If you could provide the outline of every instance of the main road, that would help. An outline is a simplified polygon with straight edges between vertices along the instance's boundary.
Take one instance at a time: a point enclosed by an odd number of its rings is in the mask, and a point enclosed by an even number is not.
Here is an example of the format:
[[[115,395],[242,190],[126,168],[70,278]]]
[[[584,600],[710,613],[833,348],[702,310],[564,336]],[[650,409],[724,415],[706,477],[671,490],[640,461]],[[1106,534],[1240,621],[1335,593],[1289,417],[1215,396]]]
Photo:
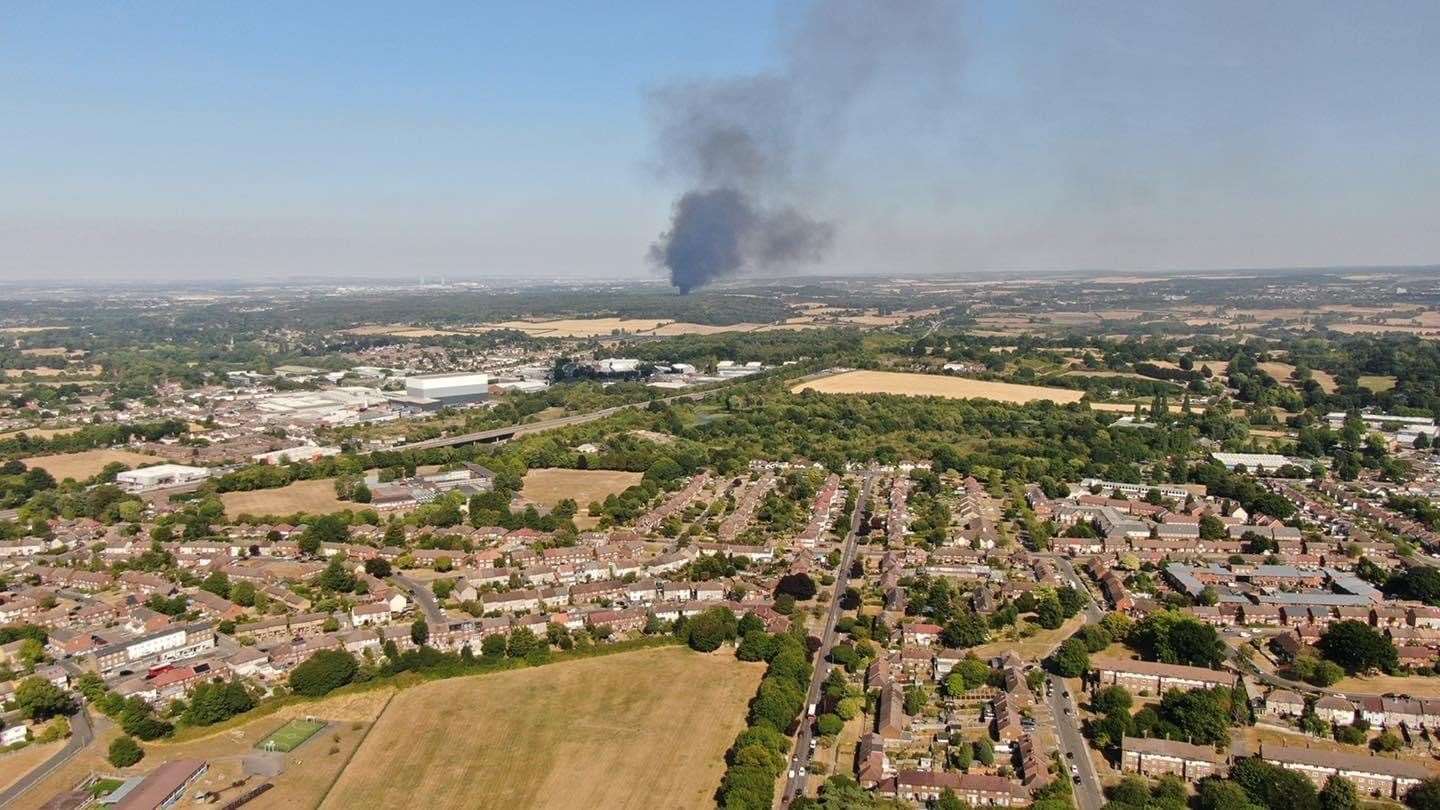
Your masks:
[[[810,745],[813,734],[814,719],[809,712],[809,708],[818,704],[823,683],[828,674],[829,665],[825,660],[835,640],[835,627],[841,611],[841,601],[849,580],[848,572],[854,559],[862,513],[869,500],[875,473],[866,472],[863,479],[860,493],[851,516],[851,524],[845,543],[828,612],[819,636],[821,644],[816,653],[816,662],[797,736],[795,751],[790,762],[787,780],[782,797],[782,808],[804,792],[812,753]]]
[[[1073,784],[1077,810],[1097,810],[1105,804],[1101,784],[1089,755],[1087,743],[1079,729],[1078,707],[1064,680],[1049,674],[1047,681],[1050,693],[1046,701],[1051,709],[1066,772],[1059,777],[1073,780],[1078,776],[1080,782]]]

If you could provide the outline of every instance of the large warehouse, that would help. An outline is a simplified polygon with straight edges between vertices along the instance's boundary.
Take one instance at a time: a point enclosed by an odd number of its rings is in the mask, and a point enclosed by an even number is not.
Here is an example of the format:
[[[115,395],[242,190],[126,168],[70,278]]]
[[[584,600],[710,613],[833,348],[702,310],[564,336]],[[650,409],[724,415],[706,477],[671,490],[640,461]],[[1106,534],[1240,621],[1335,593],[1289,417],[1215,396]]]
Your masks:
[[[453,405],[481,401],[488,398],[490,385],[489,375],[481,373],[451,373],[410,376],[406,378],[406,393],[408,398],[418,401],[429,400],[438,402],[444,405]]]
[[[142,492],[157,489],[180,486],[205,480],[210,474],[210,469],[174,464],[160,464],[133,470],[119,472],[116,476],[116,483],[126,492]]]

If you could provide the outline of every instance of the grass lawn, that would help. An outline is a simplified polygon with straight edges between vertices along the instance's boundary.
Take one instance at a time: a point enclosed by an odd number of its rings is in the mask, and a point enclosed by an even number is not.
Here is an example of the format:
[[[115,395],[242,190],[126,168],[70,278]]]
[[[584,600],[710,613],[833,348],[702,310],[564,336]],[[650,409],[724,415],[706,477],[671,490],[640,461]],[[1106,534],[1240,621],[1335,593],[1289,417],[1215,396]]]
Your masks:
[[[298,747],[327,726],[327,722],[300,718],[296,718],[283,725],[259,742],[255,747],[264,750],[274,750],[287,753]]]
[[[32,468],[38,467],[47,470],[57,481],[72,478],[78,481],[91,477],[101,472],[105,466],[113,462],[119,462],[134,467],[159,463],[166,460],[158,457],[124,450],[110,449],[99,449],[74,453],[45,455],[22,459],[26,466]]]
[[[1358,385],[1375,393],[1380,393],[1391,390],[1396,385],[1396,378],[1392,376],[1380,375],[1362,375],[1358,377]]]
[[[690,808],[711,806],[725,766],[723,754],[744,725],[745,708],[757,687],[765,666],[738,662],[729,651],[706,656],[672,646],[506,672],[425,683],[397,694],[319,807],[405,807],[421,796],[427,808]]]
[[[1365,677],[1345,677],[1329,688],[1332,690],[1360,694],[1379,695],[1388,693],[1405,694],[1418,698],[1440,698],[1440,677],[1415,675],[1405,676],[1394,676],[1377,675]]]

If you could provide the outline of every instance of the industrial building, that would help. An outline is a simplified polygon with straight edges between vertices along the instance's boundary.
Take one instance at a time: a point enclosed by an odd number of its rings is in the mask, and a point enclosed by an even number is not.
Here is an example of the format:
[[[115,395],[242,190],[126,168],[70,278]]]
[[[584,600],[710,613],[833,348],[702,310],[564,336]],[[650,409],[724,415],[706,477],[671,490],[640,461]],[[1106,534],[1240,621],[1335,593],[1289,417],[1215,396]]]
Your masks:
[[[116,482],[124,491],[134,493],[179,486],[202,481],[209,477],[211,470],[204,468],[173,464],[161,464],[123,472],[117,473]]]
[[[479,403],[489,399],[491,386],[490,375],[482,373],[464,372],[415,375],[406,378],[406,394],[402,397],[392,397],[392,402],[419,410],[436,410],[440,408]]]

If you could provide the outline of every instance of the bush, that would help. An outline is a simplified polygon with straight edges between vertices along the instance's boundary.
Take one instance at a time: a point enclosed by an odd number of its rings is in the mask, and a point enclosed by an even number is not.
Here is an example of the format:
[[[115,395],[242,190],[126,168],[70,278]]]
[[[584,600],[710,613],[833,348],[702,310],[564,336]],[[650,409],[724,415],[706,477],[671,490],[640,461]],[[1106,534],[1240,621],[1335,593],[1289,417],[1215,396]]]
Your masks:
[[[295,693],[310,697],[322,696],[350,682],[358,669],[358,663],[352,655],[340,650],[321,650],[294,668],[289,677],[289,686]]]
[[[144,756],[144,750],[130,736],[122,736],[115,739],[109,746],[107,758],[111,765],[122,768],[138,763]]]

